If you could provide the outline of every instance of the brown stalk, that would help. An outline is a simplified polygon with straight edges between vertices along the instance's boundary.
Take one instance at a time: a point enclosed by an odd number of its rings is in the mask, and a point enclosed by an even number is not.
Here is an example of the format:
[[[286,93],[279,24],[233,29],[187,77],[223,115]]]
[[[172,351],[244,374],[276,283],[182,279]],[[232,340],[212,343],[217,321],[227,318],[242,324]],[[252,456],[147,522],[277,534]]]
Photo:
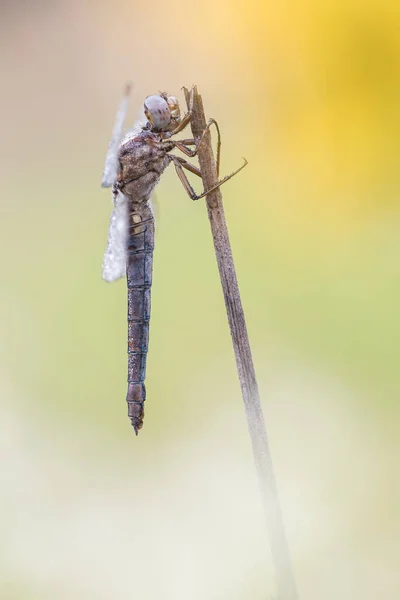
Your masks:
[[[247,330],[223,207],[221,188],[217,188],[205,197],[225,303],[245,409],[265,515],[273,560],[276,572],[278,600],[297,600],[296,586],[288,547],[265,425]],[[205,190],[210,189],[218,180],[215,160],[211,144],[211,135],[207,132],[198,152],[201,174]],[[199,138],[207,126],[201,97],[194,86],[194,104],[191,125],[194,138]],[[189,91],[184,87],[187,105],[189,109]]]

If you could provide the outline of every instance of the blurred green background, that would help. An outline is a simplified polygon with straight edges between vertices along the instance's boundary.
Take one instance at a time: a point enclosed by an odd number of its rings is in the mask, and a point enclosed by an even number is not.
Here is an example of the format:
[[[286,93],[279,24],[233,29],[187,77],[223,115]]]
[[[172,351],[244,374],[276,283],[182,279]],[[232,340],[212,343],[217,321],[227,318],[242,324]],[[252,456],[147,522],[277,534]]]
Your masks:
[[[116,0],[104,2],[52,1],[0,3],[1,127],[1,254],[3,271],[1,301],[1,486],[0,597],[8,600],[165,598],[173,600],[262,599],[274,591],[273,575],[238,381],[204,202],[190,202],[171,168],[156,190],[160,206],[155,253],[150,349],[148,357],[146,418],[143,431],[135,438],[126,415],[126,293],[124,280],[109,286],[100,277],[111,206],[110,193],[99,188],[103,162],[124,82],[135,81],[130,117],[133,123],[145,96],[164,89],[183,98],[179,88],[197,83],[208,115],[218,119],[223,135],[222,172],[231,172],[245,155],[250,165],[222,191],[300,597],[306,599],[370,600],[400,597],[398,520],[399,490],[398,472],[400,245],[399,167],[400,145],[400,6],[395,0],[339,1],[284,0],[278,3],[236,0],[190,4]]]

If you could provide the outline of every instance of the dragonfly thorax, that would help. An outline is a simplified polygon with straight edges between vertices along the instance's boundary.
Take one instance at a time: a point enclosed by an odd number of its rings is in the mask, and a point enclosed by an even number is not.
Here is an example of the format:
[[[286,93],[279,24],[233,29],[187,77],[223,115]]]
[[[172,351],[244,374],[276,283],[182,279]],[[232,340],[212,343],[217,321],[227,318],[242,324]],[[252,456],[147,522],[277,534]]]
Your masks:
[[[118,186],[124,194],[129,196],[136,201],[141,202],[146,201],[150,198],[151,194],[161,175],[170,162],[167,153],[170,149],[171,142],[167,141],[161,144],[159,141],[159,134],[144,129],[140,134],[133,138],[128,140],[121,146],[119,154],[119,161]]]

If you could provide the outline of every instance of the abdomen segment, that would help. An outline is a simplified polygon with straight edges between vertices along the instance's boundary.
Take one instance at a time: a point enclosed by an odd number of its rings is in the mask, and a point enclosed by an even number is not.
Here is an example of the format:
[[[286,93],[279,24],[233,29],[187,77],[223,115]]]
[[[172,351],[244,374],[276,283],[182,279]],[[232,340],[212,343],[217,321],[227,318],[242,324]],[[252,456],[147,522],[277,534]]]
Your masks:
[[[150,311],[150,299],[152,279],[152,272],[154,241],[154,221],[149,207],[138,207],[138,212],[130,212],[130,221],[127,248],[127,275],[128,297],[128,389],[127,394],[128,414],[136,434],[142,428],[144,413],[144,404],[146,393],[144,382],[146,373],[146,363],[148,347]]]

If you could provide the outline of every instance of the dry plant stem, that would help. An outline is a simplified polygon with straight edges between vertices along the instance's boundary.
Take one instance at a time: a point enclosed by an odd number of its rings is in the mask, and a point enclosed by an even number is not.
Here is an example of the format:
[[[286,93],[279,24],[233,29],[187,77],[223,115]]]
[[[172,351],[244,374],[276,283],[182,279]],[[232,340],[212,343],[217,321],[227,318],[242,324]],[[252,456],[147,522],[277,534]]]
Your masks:
[[[297,600],[297,595],[294,576],[283,522],[267,436],[247,331],[222,202],[221,187],[207,194],[206,201],[223,292],[233,344],[249,430],[266,519],[272,555],[276,571],[278,596],[278,600]],[[209,130],[198,152],[200,168],[205,190],[211,188],[217,180],[216,165],[212,149]],[[194,138],[199,138],[207,126],[201,97],[194,87],[194,111],[191,123]],[[189,101],[188,92],[185,88],[186,101]]]

